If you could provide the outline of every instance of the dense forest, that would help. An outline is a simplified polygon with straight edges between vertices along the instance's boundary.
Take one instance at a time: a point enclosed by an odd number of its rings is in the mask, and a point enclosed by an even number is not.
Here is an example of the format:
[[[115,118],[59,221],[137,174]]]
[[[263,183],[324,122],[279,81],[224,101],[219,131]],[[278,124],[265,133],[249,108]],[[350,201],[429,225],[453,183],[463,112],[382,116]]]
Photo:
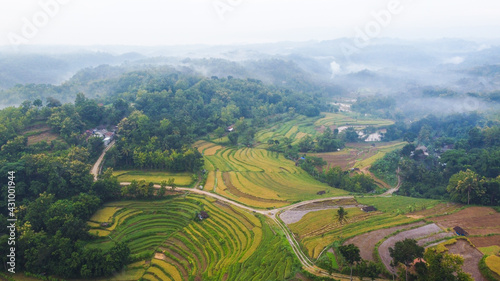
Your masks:
[[[88,104],[91,109],[94,102],[82,99],[83,103],[62,105],[55,100],[50,100],[46,106],[41,106],[40,101],[26,102],[19,107],[6,108],[0,112],[2,135],[0,157],[2,180],[1,220],[2,224],[2,252],[8,252],[7,217],[11,218],[14,214],[8,212],[6,196],[9,186],[15,186],[17,230],[17,240],[15,245],[17,253],[17,271],[25,270],[38,274],[52,274],[64,277],[93,277],[109,275],[123,267],[129,260],[129,248],[123,244],[117,244],[108,251],[82,247],[93,237],[89,235],[86,222],[95,211],[107,200],[116,199],[119,194],[120,187],[117,181],[108,175],[95,182],[90,172],[91,155],[100,151],[93,151],[93,145],[82,137],[82,129],[96,122],[94,114],[84,114]],[[44,141],[28,146],[28,136],[37,128],[48,125],[61,136],[49,143]],[[95,107],[95,113],[106,119],[111,117],[113,110],[106,111],[103,107]],[[8,257],[4,256],[1,261],[6,262]],[[102,149],[102,140],[101,145],[95,148]]]
[[[468,204],[500,205],[500,147],[500,128],[498,122],[486,120],[483,116],[474,113],[469,114],[458,114],[440,118],[433,116],[429,116],[411,124],[397,123],[389,128],[385,137],[389,139],[404,138],[408,143],[402,150],[388,154],[382,159],[374,164],[371,170],[382,177],[395,172],[399,166],[402,183],[399,193],[405,195],[416,197],[437,198],[445,198]],[[471,183],[461,186],[458,181]]]

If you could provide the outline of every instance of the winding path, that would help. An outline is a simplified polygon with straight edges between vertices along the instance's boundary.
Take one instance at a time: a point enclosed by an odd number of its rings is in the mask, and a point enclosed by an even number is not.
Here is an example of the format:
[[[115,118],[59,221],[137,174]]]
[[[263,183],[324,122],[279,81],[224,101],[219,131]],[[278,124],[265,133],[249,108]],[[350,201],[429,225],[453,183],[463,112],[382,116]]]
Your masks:
[[[401,185],[401,178],[399,174],[400,172],[400,167],[398,167],[397,172],[396,170],[398,181],[397,186],[388,190],[380,196],[388,196],[393,194],[393,193],[398,191]]]
[[[106,153],[110,148],[114,146],[115,142],[114,139],[103,151],[98,159],[91,169],[91,173],[94,177],[94,181],[97,181],[98,175],[100,172],[100,168],[103,160]]]

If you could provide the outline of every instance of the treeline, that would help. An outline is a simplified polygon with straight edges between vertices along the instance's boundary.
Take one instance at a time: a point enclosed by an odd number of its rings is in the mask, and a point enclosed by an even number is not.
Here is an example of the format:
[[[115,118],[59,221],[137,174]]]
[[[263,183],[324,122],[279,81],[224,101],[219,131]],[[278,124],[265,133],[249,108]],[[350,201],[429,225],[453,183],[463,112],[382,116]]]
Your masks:
[[[388,154],[373,165],[372,170],[375,174],[390,175],[399,167],[402,183],[399,193],[415,197],[421,197],[441,199],[445,198],[467,204],[500,205],[500,128],[496,122],[487,121],[475,114],[469,115],[458,115],[441,118],[429,117],[417,122],[401,130],[409,142],[402,150]]]
[[[345,190],[356,193],[369,193],[376,190],[377,186],[374,180],[370,177],[358,172],[351,173],[350,171],[344,171],[338,166],[322,170],[327,163],[322,159],[323,158],[310,156],[304,156],[297,160],[298,165],[315,178],[320,181],[328,184],[329,186]]]

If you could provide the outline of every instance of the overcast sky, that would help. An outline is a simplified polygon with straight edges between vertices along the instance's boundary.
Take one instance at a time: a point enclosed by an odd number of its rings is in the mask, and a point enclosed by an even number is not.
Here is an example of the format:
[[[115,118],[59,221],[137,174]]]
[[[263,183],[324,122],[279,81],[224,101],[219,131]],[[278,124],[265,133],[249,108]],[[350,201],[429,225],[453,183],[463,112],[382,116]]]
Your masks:
[[[328,40],[343,37],[360,37],[358,29],[377,37],[424,38],[458,37],[465,38],[499,38],[500,24],[500,1],[496,0],[359,0],[99,0],[0,0],[0,45],[8,45],[13,43],[34,44],[95,45],[159,45],[253,43],[284,41]],[[382,15],[376,24],[376,14]]]

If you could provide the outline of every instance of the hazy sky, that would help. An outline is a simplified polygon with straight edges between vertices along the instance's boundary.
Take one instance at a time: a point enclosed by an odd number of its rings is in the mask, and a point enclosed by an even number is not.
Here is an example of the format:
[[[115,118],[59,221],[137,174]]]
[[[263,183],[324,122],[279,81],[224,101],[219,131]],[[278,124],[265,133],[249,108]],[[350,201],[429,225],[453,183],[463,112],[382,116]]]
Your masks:
[[[360,36],[359,29],[373,37],[429,38],[453,37],[474,38],[492,38],[500,36],[500,0],[477,0],[473,1],[457,0],[349,0],[99,0],[0,0],[0,45],[18,44],[123,45],[151,45],[257,43],[289,40],[293,41],[320,40]],[[378,24],[375,15],[380,14]]]

